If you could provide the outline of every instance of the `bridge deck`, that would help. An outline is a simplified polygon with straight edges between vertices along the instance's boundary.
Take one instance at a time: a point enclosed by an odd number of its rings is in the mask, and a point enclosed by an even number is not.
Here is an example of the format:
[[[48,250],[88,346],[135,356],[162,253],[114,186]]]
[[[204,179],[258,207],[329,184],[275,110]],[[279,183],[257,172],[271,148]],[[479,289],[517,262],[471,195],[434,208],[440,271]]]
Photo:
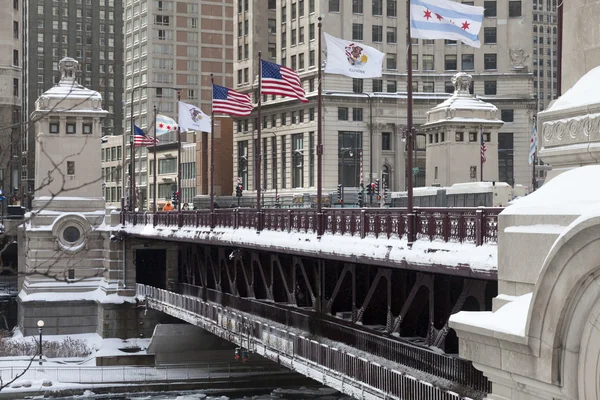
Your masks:
[[[253,209],[236,209],[216,210],[214,215],[207,210],[203,210],[175,213],[162,212],[154,213],[122,213],[124,231],[130,235],[167,240],[233,246],[284,252],[290,254],[368,263],[375,265],[443,273],[455,275],[495,279],[497,266],[497,217],[501,209],[495,208],[448,208],[444,209],[426,208],[417,209],[417,241],[409,245],[407,241],[406,209],[327,209],[324,213],[326,232],[320,239],[316,234],[316,211],[312,209],[267,209],[258,217]],[[264,224],[264,230],[256,229],[259,218]],[[215,226],[211,229],[211,217]]]

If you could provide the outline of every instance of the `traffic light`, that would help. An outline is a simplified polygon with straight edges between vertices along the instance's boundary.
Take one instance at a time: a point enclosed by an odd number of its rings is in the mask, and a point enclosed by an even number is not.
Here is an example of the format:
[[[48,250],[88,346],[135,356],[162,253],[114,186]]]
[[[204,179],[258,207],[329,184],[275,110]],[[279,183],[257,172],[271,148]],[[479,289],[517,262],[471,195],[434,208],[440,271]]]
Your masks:
[[[236,186],[236,197],[242,197],[243,189],[243,187],[241,183]]]
[[[375,193],[380,199],[380,180],[378,179],[375,180],[374,189]]]
[[[173,206],[177,206],[177,205],[179,201],[179,192],[175,191],[172,195],[172,202]]]
[[[358,206],[361,207],[363,206],[363,194],[364,196],[363,190],[365,190],[361,187],[358,192],[357,194],[357,198]]]
[[[368,196],[372,195],[372,183],[369,183],[367,186],[367,195],[370,195]]]
[[[342,201],[342,185],[340,184],[338,184],[337,191],[338,203],[341,203]]]

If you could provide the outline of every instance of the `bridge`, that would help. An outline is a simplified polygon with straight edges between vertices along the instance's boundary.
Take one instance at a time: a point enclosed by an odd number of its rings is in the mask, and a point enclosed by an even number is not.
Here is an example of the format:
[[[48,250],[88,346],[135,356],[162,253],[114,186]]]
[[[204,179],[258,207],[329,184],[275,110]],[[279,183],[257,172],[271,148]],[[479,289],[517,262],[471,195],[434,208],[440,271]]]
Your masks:
[[[121,212],[122,229],[116,234],[127,246],[127,264],[134,260],[136,289],[145,306],[168,314],[203,328],[238,345],[357,398],[438,399],[481,398],[492,389],[486,378],[467,361],[458,357],[458,342],[455,332],[447,326],[450,315],[462,310],[476,311],[489,310],[497,290],[495,256],[500,208],[415,209],[415,243],[407,243],[407,209],[327,209],[319,216],[314,209],[265,209],[258,215],[254,209],[227,209],[146,213]],[[317,239],[317,222],[322,217],[323,235]]]

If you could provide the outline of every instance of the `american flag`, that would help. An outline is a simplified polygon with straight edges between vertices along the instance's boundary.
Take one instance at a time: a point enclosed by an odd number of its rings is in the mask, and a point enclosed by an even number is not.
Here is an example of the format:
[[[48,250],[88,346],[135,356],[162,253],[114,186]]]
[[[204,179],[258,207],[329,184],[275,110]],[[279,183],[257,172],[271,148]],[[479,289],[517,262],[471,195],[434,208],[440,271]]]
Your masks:
[[[253,109],[250,95],[240,93],[225,87],[213,84],[212,107],[212,111],[216,113],[222,113],[237,116],[246,116],[250,115]]]
[[[481,162],[482,164],[486,162],[486,154],[485,156],[486,151],[486,147],[483,133],[482,128],[480,128],[481,147]]]
[[[261,60],[262,78],[262,83],[261,94],[272,94],[295,98],[300,100],[303,102],[309,102],[305,95],[298,73],[294,70],[284,66]]]
[[[530,142],[529,157],[529,163],[530,165],[535,163],[535,157],[537,146],[537,137],[536,126],[536,122],[535,120],[533,125]]]
[[[147,136],[142,129],[135,125],[134,126],[134,146],[150,146],[155,144],[154,138]],[[156,141],[158,144],[158,139]]]

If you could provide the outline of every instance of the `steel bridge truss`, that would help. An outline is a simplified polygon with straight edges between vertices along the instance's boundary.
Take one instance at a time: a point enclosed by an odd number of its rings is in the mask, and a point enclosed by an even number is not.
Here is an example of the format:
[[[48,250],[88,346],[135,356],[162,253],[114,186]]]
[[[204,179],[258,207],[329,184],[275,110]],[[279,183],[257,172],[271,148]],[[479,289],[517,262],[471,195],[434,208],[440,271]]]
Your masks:
[[[456,335],[447,325],[450,315],[462,310],[482,311],[491,309],[491,300],[497,293],[497,281],[476,279],[402,269],[397,269],[361,264],[255,251],[244,249],[188,244],[180,244],[180,282],[206,288],[240,297],[277,304],[282,307],[292,307],[321,318],[333,320],[338,323],[378,332],[383,335],[403,338],[424,346],[433,346],[452,354],[458,353],[458,341]]]

